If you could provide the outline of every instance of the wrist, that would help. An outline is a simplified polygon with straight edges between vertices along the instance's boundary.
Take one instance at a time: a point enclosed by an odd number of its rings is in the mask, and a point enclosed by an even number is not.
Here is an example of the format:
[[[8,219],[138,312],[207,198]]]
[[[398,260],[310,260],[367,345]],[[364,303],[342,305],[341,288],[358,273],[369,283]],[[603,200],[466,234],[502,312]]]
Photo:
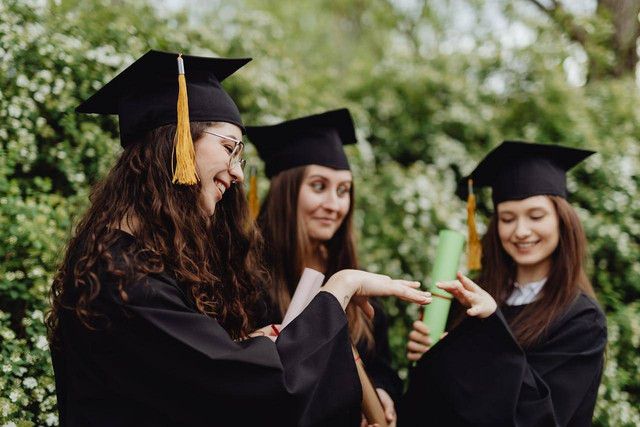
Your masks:
[[[336,273],[332,275],[327,284],[328,286],[332,281],[331,285],[340,290],[340,292],[348,294],[349,298],[356,294],[359,284],[357,274],[354,274],[355,270],[344,269],[346,270],[341,270]]]
[[[357,288],[357,284],[355,279],[349,270],[341,270],[330,277],[326,284],[323,286],[322,290],[330,293],[336,297],[344,310],[355,293]]]
[[[492,300],[492,306],[481,315],[483,316],[478,316],[483,319],[484,319],[489,317],[495,313],[497,309],[497,305],[494,300],[493,302]]]

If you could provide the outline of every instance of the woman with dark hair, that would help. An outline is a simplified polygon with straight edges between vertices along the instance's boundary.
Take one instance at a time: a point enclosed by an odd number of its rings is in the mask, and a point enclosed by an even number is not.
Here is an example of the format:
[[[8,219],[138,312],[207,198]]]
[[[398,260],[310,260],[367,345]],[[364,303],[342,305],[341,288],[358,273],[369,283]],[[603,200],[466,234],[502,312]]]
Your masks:
[[[263,202],[257,221],[265,241],[264,249],[265,259],[271,273],[275,323],[279,323],[285,315],[305,267],[319,271],[327,277],[343,269],[358,269],[358,261],[352,223],[354,207],[354,188],[352,174],[342,145],[356,143],[355,129],[348,109],[340,109],[296,119],[271,126],[247,127],[248,135],[265,163],[266,174],[271,180],[269,191]],[[395,425],[394,401],[402,391],[401,381],[390,365],[391,356],[387,334],[387,321],[381,306],[377,304],[373,320],[369,319],[360,308],[352,305],[346,311],[349,322],[350,335],[376,387],[389,422]]]
[[[415,329],[410,336],[409,350],[414,356],[426,352],[410,376],[410,385],[400,415],[410,420],[409,425],[423,425],[416,412],[434,410],[428,420],[434,425],[513,426],[590,426],[602,373],[607,335],[605,318],[585,273],[586,239],[578,216],[567,200],[565,172],[594,152],[565,147],[517,142],[505,142],[486,157],[467,179],[480,186],[492,186],[495,210],[482,243],[482,270],[476,283],[460,273],[457,281],[437,283],[438,287],[449,292],[465,307],[468,317],[455,326],[444,339],[427,351],[428,342],[425,332]]]
[[[93,189],[90,208],[80,222],[52,287],[52,310],[47,320],[52,351],[61,426],[170,425],[319,425],[358,422],[361,388],[351,352],[344,310],[350,302],[368,307],[368,296],[393,295],[425,304],[429,299],[414,284],[364,272],[344,270],[334,274],[307,307],[276,340],[263,329],[255,332],[267,312],[263,299],[269,275],[260,262],[260,235],[251,228],[242,187],[234,184],[242,181],[243,126],[237,107],[219,83],[249,60],[185,56],[151,50],[81,105],[76,111],[119,115],[120,135],[124,150],[107,177]]]

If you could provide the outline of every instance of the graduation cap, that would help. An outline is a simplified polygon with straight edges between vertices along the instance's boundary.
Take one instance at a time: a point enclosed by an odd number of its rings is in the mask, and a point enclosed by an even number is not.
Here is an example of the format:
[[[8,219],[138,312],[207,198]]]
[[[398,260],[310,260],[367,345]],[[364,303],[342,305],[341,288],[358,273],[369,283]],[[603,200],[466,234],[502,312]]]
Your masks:
[[[349,164],[342,146],[357,142],[353,121],[348,109],[343,108],[287,121],[271,126],[247,126],[247,134],[265,163],[265,174],[270,178],[282,171],[304,165],[314,164],[328,167],[339,170],[350,170]]]
[[[250,58],[208,58],[154,50],[150,50],[75,109],[79,113],[117,114],[119,118],[120,138],[122,146],[125,147],[150,130],[164,125],[177,123],[174,181],[183,184],[194,184],[198,181],[195,169],[195,154],[189,126],[190,121],[206,121],[226,122],[238,125],[245,134],[245,129],[236,105],[220,84],[226,78],[250,61]]]
[[[493,150],[482,160],[471,174],[463,179],[458,188],[458,195],[468,201],[469,249],[469,269],[480,269],[479,241],[475,227],[474,211],[475,207],[475,198],[473,194],[473,186],[479,187],[490,186],[492,190],[492,198],[495,207],[502,202],[512,200],[519,200],[538,195],[552,195],[568,198],[568,192],[566,186],[566,172],[594,153],[593,151],[572,148],[563,146],[521,142],[517,141],[506,141]]]

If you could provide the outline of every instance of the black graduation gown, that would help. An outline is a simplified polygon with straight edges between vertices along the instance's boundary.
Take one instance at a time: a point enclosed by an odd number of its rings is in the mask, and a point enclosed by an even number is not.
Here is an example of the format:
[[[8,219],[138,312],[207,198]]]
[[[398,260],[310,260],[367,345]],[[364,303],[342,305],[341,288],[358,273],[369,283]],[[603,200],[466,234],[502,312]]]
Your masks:
[[[107,329],[91,330],[82,325],[72,311],[62,311],[59,327],[60,345],[52,349],[61,426],[166,426],[190,425],[359,425],[362,392],[350,347],[347,319],[336,298],[325,292],[320,292],[301,315],[282,332],[275,343],[265,336],[235,343],[217,322],[195,310],[180,286],[166,274],[154,274],[127,288],[129,299],[126,315],[113,297],[115,284],[101,274],[103,290],[96,301],[98,309],[109,316],[111,323]]]
[[[396,372],[391,365],[391,352],[388,337],[388,321],[382,305],[377,299],[371,297],[370,302],[374,308],[373,329],[374,347],[370,349],[362,342],[357,344],[356,348],[367,371],[376,388],[381,388],[385,390],[396,403],[402,392],[403,384]],[[272,319],[270,323],[274,323],[278,324],[282,322],[282,318],[274,304],[272,306]]]
[[[399,411],[399,426],[516,426],[520,427],[541,426],[590,426],[602,373],[607,334],[605,316],[596,301],[582,293],[564,313],[555,320],[535,346],[525,351],[518,345],[509,328],[507,320],[515,317],[523,307],[504,307],[485,319],[467,318],[444,339],[427,352],[410,373],[409,386]]]
[[[387,317],[380,302],[374,299],[370,299],[375,311],[373,322],[374,348],[369,350],[364,343],[359,343],[356,347],[359,353],[367,371],[373,382],[376,388],[381,388],[385,390],[396,403],[401,394],[403,385],[395,370],[391,367],[391,353],[388,336],[388,322]]]

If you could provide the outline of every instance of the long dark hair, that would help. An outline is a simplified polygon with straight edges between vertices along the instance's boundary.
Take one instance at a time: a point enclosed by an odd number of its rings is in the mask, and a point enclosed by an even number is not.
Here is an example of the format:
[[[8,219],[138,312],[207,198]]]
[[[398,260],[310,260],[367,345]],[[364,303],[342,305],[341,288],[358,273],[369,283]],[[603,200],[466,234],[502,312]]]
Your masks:
[[[262,204],[257,222],[264,239],[265,260],[270,269],[272,288],[272,297],[276,310],[283,316],[289,305],[305,266],[305,260],[309,258],[310,243],[307,231],[298,216],[298,199],[301,186],[306,174],[307,166],[301,166],[283,171],[272,178],[269,191]],[[327,251],[327,267],[324,273],[327,278],[342,269],[359,269],[352,222],[354,206],[354,189],[352,184],[350,191],[351,205],[342,223],[332,238],[323,244]],[[346,310],[349,321],[351,337],[354,343],[364,342],[370,350],[373,346],[372,323],[357,306],[349,305]]]
[[[200,201],[201,184],[190,186],[171,184],[173,142],[176,125],[166,125],[153,130],[125,149],[105,179],[95,186],[90,197],[91,205],[77,227],[75,236],[69,241],[66,254],[51,288],[52,310],[46,318],[50,341],[54,342],[61,310],[70,309],[87,328],[105,327],[110,321],[94,308],[94,302],[103,290],[98,273],[111,275],[117,283],[116,295],[124,306],[128,300],[127,287],[148,274],[164,272],[174,278],[185,290],[187,295],[201,312],[216,319],[234,339],[244,338],[251,331],[259,315],[257,301],[260,297],[260,286],[268,277],[259,260],[261,250],[259,232],[249,225],[247,202],[241,185],[232,185],[217,205],[213,216],[209,217]],[[130,225],[135,242],[125,251],[113,257],[110,249],[122,233],[119,229],[121,221],[133,217],[136,224]],[[190,127],[194,142],[202,136],[204,130],[216,123],[193,122]]]
[[[510,326],[515,337],[523,348],[531,347],[546,329],[578,295],[582,291],[595,298],[593,289],[584,269],[586,253],[586,238],[580,221],[574,209],[564,198],[557,196],[548,196],[554,205],[559,219],[559,238],[558,245],[552,255],[552,265],[540,298],[533,303],[527,305],[513,321]],[[499,306],[503,306],[510,295],[516,275],[517,266],[514,260],[503,248],[499,237],[497,212],[490,219],[487,232],[482,241],[483,256],[482,260],[483,268],[477,281],[493,296]]]

